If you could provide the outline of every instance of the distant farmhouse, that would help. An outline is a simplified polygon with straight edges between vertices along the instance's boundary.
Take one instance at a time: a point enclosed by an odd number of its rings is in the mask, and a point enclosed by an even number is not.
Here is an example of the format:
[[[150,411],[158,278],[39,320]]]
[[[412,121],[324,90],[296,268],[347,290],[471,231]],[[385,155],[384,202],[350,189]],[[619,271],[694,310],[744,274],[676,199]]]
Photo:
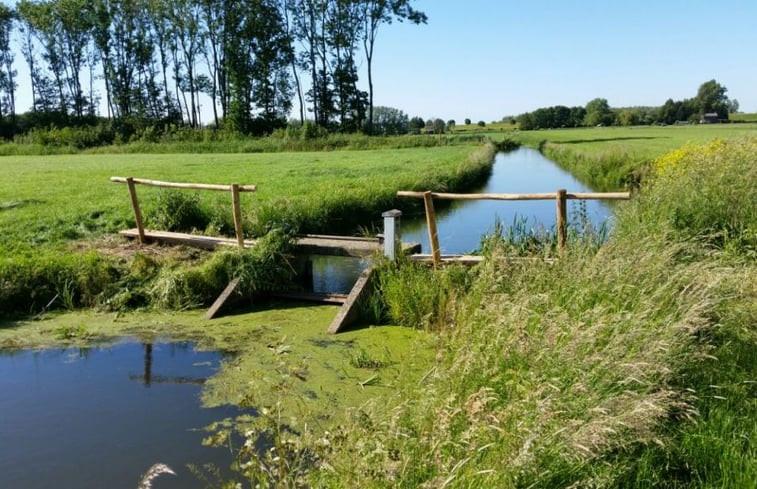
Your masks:
[[[719,117],[718,113],[712,113],[707,113],[703,114],[700,120],[701,125],[702,124],[707,124],[723,122],[723,120],[719,118]]]

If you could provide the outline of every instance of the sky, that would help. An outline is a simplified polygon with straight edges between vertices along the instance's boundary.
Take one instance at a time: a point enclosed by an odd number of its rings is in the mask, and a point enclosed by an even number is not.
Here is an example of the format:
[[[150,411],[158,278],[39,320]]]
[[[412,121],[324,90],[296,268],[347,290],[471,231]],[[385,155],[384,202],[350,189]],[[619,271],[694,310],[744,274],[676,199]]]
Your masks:
[[[460,122],[464,119],[491,121],[552,105],[582,106],[595,97],[606,98],[613,107],[663,104],[668,97],[677,100],[693,97],[702,83],[714,78],[728,89],[727,96],[738,99],[741,112],[757,112],[757,0],[418,0],[413,4],[428,15],[428,24],[420,26],[397,24],[381,27],[375,55],[375,104],[400,108],[410,115],[435,116]]]
[[[595,97],[606,98],[612,107],[661,105],[669,98],[680,100],[695,96],[699,85],[714,78],[728,89],[727,96],[738,100],[742,112],[757,112],[757,0],[414,0],[413,7],[428,14],[428,24],[393,23],[380,28],[374,55],[374,104],[399,108],[412,117],[454,119],[459,123],[467,118],[489,122],[551,105],[582,106]],[[31,104],[27,67],[19,52],[16,57],[19,88],[17,110],[26,111]],[[361,87],[367,90],[366,64],[361,62]],[[209,101],[203,107],[203,120],[210,121]]]

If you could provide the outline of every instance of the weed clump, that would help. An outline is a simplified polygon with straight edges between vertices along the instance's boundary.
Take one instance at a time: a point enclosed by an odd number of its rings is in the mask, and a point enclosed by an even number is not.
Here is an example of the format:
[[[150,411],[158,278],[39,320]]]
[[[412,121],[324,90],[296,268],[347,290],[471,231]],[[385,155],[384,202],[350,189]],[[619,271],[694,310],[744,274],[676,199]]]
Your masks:
[[[218,296],[232,279],[239,278],[238,294],[249,297],[258,293],[275,290],[282,290],[290,286],[295,274],[290,262],[291,258],[292,235],[280,229],[275,229],[259,240],[253,248],[244,250],[232,249],[219,251],[215,253],[206,261],[198,265],[173,269],[163,269],[155,280],[150,292],[152,303],[159,307],[179,309],[207,305]]]
[[[161,191],[158,196],[154,205],[155,209],[150,214],[150,224],[157,229],[169,231],[188,232],[195,230],[204,230],[211,222],[210,212],[202,206],[199,195],[195,193],[191,193],[172,191]]]

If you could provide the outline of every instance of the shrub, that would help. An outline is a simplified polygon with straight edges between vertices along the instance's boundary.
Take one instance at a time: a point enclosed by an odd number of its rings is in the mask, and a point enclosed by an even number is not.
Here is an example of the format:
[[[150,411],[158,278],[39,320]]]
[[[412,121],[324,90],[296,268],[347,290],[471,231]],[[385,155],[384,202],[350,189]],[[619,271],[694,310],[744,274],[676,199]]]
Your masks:
[[[152,225],[161,230],[176,231],[204,230],[211,221],[209,213],[201,204],[199,195],[195,193],[190,193],[178,191],[161,191],[158,196],[155,208],[150,214],[150,221]]]

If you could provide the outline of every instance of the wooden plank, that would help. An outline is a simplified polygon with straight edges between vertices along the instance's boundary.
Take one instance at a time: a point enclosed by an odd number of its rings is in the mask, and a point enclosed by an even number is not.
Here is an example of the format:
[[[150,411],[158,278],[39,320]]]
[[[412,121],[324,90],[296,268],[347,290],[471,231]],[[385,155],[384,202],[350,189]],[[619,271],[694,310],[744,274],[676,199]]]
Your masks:
[[[325,236],[321,238],[306,237],[297,239],[295,243],[295,249],[297,253],[304,254],[361,257],[370,256],[381,249],[381,245],[376,239],[369,242],[364,240],[332,239],[333,237]],[[164,231],[144,230],[146,239],[176,245],[183,245],[212,250],[222,246],[238,246],[237,240],[233,238],[206,236]],[[408,254],[420,252],[420,245],[416,243],[403,243],[403,251]],[[127,229],[118,234],[128,238],[138,238],[138,229]],[[244,243],[245,248],[249,248],[255,245],[256,240],[246,239]]]
[[[240,278],[234,278],[227,286],[208,310],[205,315],[205,319],[211,319],[215,318],[220,310],[226,303],[229,298],[238,286],[240,282]]]
[[[296,238],[295,245],[299,253],[317,255],[324,255],[347,256],[359,257],[370,256],[383,248],[377,239],[372,241],[344,239],[344,237],[323,236],[321,237],[306,237]]]
[[[243,232],[240,201],[239,190],[239,184],[231,184],[232,208],[232,212],[235,230],[238,245],[241,249],[245,247]]]
[[[190,246],[205,249],[212,250],[222,246],[238,246],[236,239],[221,237],[204,236],[164,231],[145,230],[145,235],[148,239],[169,244]],[[138,237],[138,233],[136,229],[129,229],[120,232],[119,234],[125,237],[130,238]],[[255,245],[256,240],[245,240],[245,247],[251,247]]]
[[[348,294],[333,294],[325,293],[303,292],[276,292],[268,294],[271,297],[290,300],[325,303],[330,304],[344,304],[348,298]]]
[[[504,200],[508,201],[529,200],[551,200],[555,198],[555,193],[535,193],[513,194],[473,194],[443,193],[431,192],[433,198],[444,200]],[[566,199],[612,200],[626,200],[630,199],[630,192],[596,193],[581,193],[576,192],[567,194]],[[396,195],[399,197],[405,197],[424,198],[425,192],[407,191],[398,191]]]
[[[140,244],[144,244],[146,241],[142,214],[140,208],[133,178],[130,177],[126,179],[126,183],[127,183],[136,223],[137,229],[137,233]]]
[[[558,189],[555,195],[556,203],[556,224],[558,239],[558,246],[561,250],[565,248],[567,244],[567,212],[566,197],[567,191],[564,189]]]
[[[158,187],[202,190],[231,191],[231,185],[210,184],[192,183],[185,183],[171,182],[147,179],[133,178],[134,183]],[[238,187],[240,192],[255,192],[257,188],[255,185],[239,185]],[[110,182],[123,183],[127,183],[128,178],[114,176],[110,178]]]
[[[439,259],[441,263],[458,263],[468,265],[472,265],[480,263],[484,261],[484,257],[476,255],[440,255]],[[409,257],[412,261],[427,263],[433,263],[434,260],[432,255],[426,254],[414,254]]]
[[[318,239],[337,240],[341,240],[361,242],[376,243],[380,243],[381,240],[377,237],[353,236],[329,235],[310,234],[298,234],[297,237],[300,238],[311,238]]]
[[[353,323],[358,317],[358,310],[357,306],[360,299],[366,291],[370,291],[369,285],[371,284],[374,271],[374,267],[370,267],[362,272],[349,294],[346,300],[329,327],[327,331],[328,334],[335,334],[341,329]]]
[[[566,196],[567,199],[578,200],[629,200],[631,195],[630,192],[616,192],[594,193],[589,193],[569,192]]]
[[[435,211],[433,204],[432,192],[429,191],[424,193],[424,203],[429,239],[434,266],[437,266],[440,262],[440,249],[438,239],[438,233],[436,223]]]

